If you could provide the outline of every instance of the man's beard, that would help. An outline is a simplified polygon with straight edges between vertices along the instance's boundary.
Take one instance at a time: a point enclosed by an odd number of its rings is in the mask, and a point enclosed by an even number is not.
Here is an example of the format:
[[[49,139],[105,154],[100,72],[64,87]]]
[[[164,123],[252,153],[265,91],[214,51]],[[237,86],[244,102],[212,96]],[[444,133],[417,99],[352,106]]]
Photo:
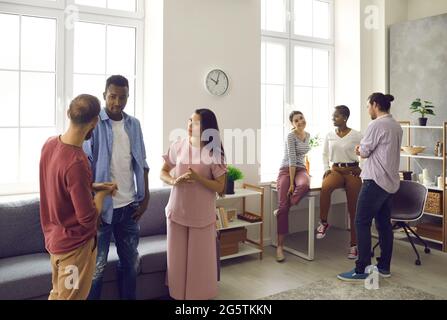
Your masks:
[[[85,138],[85,141],[87,141],[91,139],[94,129],[91,129],[87,134]]]

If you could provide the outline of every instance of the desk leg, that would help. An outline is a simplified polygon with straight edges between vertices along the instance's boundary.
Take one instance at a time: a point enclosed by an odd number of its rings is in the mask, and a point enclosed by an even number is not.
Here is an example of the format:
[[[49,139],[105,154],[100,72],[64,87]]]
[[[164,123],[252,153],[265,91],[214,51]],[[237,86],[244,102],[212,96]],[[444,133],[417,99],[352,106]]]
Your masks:
[[[309,195],[308,197],[309,203],[309,207],[308,211],[309,217],[308,228],[308,252],[306,253],[296,250],[286,246],[284,246],[284,251],[285,251],[309,261],[314,261],[315,245],[315,237],[314,233],[315,229],[315,196]]]
[[[315,238],[314,232],[315,228],[315,197],[311,196],[313,197],[309,197],[309,216],[308,247],[308,252],[309,260],[314,260]]]

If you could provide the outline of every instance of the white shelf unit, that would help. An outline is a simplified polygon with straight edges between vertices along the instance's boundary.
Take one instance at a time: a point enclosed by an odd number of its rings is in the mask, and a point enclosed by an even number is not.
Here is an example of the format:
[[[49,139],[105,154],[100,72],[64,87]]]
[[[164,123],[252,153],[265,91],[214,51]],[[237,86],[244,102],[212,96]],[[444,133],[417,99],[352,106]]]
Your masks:
[[[402,125],[401,127],[404,129],[438,129],[442,130],[444,128],[441,126],[423,126],[407,125]],[[400,122],[403,123],[408,123],[406,122]]]
[[[242,213],[249,213],[257,216],[261,218],[261,221],[257,222],[249,222],[236,217],[235,220],[229,223],[228,227],[219,229],[219,231],[229,230],[243,227],[248,228],[255,227],[259,227],[259,241],[255,241],[247,238],[245,242],[239,244],[239,252],[235,254],[221,257],[221,261],[243,256],[255,254],[259,254],[259,257],[262,261],[264,249],[264,198],[264,188],[248,184],[244,184],[242,189],[235,189],[235,194],[231,195],[226,195],[217,199],[218,203],[227,200],[242,199]],[[246,210],[246,197],[260,197],[260,211],[256,213],[250,212]]]
[[[423,154],[417,155],[413,155],[402,153],[401,152],[401,157],[413,158],[418,159],[438,160],[442,161],[443,159],[443,157],[434,156],[430,155]]]
[[[262,254],[262,250],[254,247],[253,245],[245,243],[240,243],[239,246],[239,252],[235,254],[222,257],[221,256],[221,261],[228,260],[230,259],[248,255],[257,254]]]
[[[442,241],[435,239],[421,236],[422,239],[442,245],[442,250],[447,253],[447,232],[446,211],[446,202],[447,198],[446,191],[446,164],[447,122],[444,122],[444,126],[417,126],[413,125],[408,121],[401,121],[400,123],[403,129],[406,129],[407,137],[407,146],[411,146],[411,134],[412,130],[425,130],[429,129],[442,131],[443,148],[441,157],[427,154],[410,155],[403,152],[400,156],[407,159],[407,170],[411,171],[411,159],[417,159],[432,160],[442,164],[441,173],[442,171],[442,180],[445,184],[440,188],[436,186],[427,186],[428,191],[437,191],[442,193],[442,215],[440,215],[424,212],[425,216],[433,217],[439,219],[442,226]],[[399,234],[400,232],[395,233]]]

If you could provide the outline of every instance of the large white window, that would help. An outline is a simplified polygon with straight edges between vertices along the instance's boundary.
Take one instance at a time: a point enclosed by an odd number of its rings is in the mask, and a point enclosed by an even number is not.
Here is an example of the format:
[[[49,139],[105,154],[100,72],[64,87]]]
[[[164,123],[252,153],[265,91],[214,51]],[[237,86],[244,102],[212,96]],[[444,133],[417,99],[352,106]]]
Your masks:
[[[13,0],[0,2],[0,43],[5,44],[0,51],[0,86],[2,94],[2,116],[0,120],[0,146],[2,153],[0,160],[0,195],[38,192],[38,167],[41,147],[49,137],[63,132],[67,127],[66,110],[69,101],[75,96],[82,93],[92,94],[102,100],[106,78],[113,74],[122,74],[128,78],[131,88],[130,97],[126,111],[130,114],[142,116],[143,42],[144,27],[142,1],[138,0],[87,0]]]
[[[278,171],[284,152],[284,141],[291,127],[288,117],[291,111],[298,110],[303,112],[307,121],[307,130],[314,137],[319,136],[323,138],[328,129],[332,110],[333,88],[333,0],[262,0],[261,7],[262,50],[261,57],[262,64],[261,95],[262,106],[261,181],[271,181],[276,179]],[[311,163],[311,172],[318,174],[322,169],[322,162],[316,160]]]

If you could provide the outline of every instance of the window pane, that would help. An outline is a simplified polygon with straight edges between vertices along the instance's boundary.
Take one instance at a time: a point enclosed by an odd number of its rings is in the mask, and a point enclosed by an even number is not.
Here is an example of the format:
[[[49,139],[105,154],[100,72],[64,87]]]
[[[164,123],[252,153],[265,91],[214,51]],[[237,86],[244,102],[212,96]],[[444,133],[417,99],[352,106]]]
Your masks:
[[[261,170],[263,176],[272,174],[277,175],[282,159],[284,152],[284,147],[283,126],[279,126],[277,127],[267,127],[263,128],[261,134],[262,144],[261,157],[262,161]]]
[[[266,83],[266,44],[267,43],[263,42],[261,44],[261,83]]]
[[[262,30],[266,30],[266,0],[261,0],[261,28]]]
[[[21,99],[20,114],[21,126],[55,126],[55,74],[34,73],[24,72],[21,75]]]
[[[265,0],[266,23],[266,30],[271,31],[282,32],[286,32],[286,0]]]
[[[75,22],[74,59],[74,73],[105,74],[105,70],[106,44],[105,45],[106,37],[106,25],[81,22]]]
[[[312,37],[312,0],[294,0],[294,33],[297,35],[307,36]]]
[[[9,69],[19,69],[19,44],[20,34],[19,36],[20,28],[20,20],[19,16],[6,14],[0,14],[0,30],[2,30],[0,33],[0,43],[8,45],[2,45],[2,49],[0,51],[0,68]]]
[[[73,98],[81,94],[88,94],[96,96],[101,102],[103,99],[103,94],[105,90],[106,80],[106,76],[78,75],[74,75]]]
[[[121,10],[126,11],[135,12],[136,10],[136,0],[108,0],[108,8],[111,9]]]
[[[19,72],[0,71],[0,87],[2,91],[2,115],[0,118],[0,127],[9,126],[18,126],[19,122]]]
[[[286,81],[286,47],[281,44],[271,43],[267,43],[266,57],[267,61],[266,62],[267,66],[266,75],[266,83],[273,84],[279,84],[283,85]]]
[[[294,106],[304,113],[305,118],[308,122],[312,121],[313,96],[312,95],[313,93],[312,88],[308,87],[295,87],[294,90]]]
[[[21,129],[20,154],[20,182],[38,182],[39,176],[39,164],[42,146],[47,141],[49,137],[56,135],[55,129]]]
[[[327,88],[329,85],[329,53],[327,50],[313,49],[313,85],[316,87],[323,87]]]
[[[76,0],[75,3],[79,5],[93,6],[96,7],[106,8],[106,0]]]
[[[267,85],[266,88],[266,110],[265,114],[266,118],[266,124],[269,126],[282,126],[283,124],[284,96],[285,98],[285,87],[277,85]]]
[[[320,132],[318,131],[326,132],[328,127],[330,118],[329,111],[329,94],[327,89],[316,88],[313,92],[313,117],[312,121],[310,125],[312,132]]]
[[[18,155],[19,137],[18,139],[19,129],[0,129],[0,150],[2,150],[2,155],[0,158],[0,168],[1,184],[4,184],[17,182],[18,178]]]
[[[129,97],[125,110],[126,113],[130,115],[135,116],[135,109],[136,89],[136,81],[131,79],[134,79],[130,77],[128,78],[130,87],[129,93]]]
[[[21,53],[21,70],[40,71],[55,71],[56,31],[56,20],[52,19],[29,17],[22,17],[22,30]]]
[[[108,26],[107,29],[107,74],[130,74],[134,76],[135,72],[136,54],[135,56],[136,32],[135,28],[124,27]]]
[[[313,14],[313,36],[318,38],[329,39],[330,21],[330,10],[329,3],[320,1],[314,1]]]
[[[313,81],[312,80],[313,75],[312,68],[312,48],[298,46],[294,46],[294,81],[296,86],[312,86]]]

